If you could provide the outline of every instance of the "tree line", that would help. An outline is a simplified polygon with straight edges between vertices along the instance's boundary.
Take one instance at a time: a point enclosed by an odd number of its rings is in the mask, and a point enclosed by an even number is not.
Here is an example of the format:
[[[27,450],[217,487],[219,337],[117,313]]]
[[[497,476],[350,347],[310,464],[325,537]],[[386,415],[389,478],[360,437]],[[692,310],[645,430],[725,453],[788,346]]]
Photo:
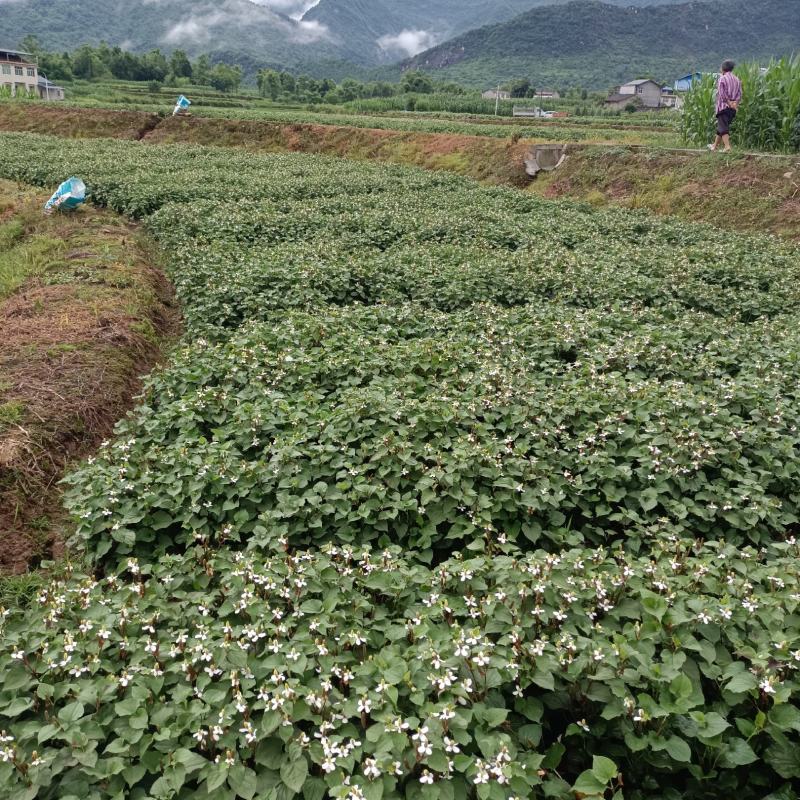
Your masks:
[[[193,62],[183,50],[176,50],[168,55],[156,49],[140,54],[135,53],[103,43],[96,47],[84,45],[72,52],[55,53],[44,50],[35,37],[28,37],[20,43],[21,49],[36,56],[40,71],[52,81],[93,80],[116,79],[120,80],[176,84],[183,81],[198,85],[208,86],[223,92],[230,92],[238,89],[243,79],[243,70],[238,66],[222,63],[212,63],[208,55],[201,55]]]
[[[183,49],[166,54],[157,48],[145,53],[135,53],[104,43],[97,46],[84,45],[71,52],[58,53],[46,51],[35,37],[29,36],[20,43],[20,49],[36,56],[40,71],[52,81],[84,80],[88,81],[119,80],[176,85],[187,84],[211,87],[219,91],[229,93],[239,89],[245,76],[240,66],[212,60],[207,54],[192,60]],[[394,97],[403,94],[423,94],[442,93],[456,95],[468,94],[467,90],[455,83],[436,82],[422,71],[407,71],[398,84],[385,81],[365,82],[348,78],[338,83],[330,78],[318,78],[270,69],[261,69],[256,75],[256,85],[262,97],[278,101],[339,104],[361,99]]]
[[[392,83],[385,81],[364,82],[349,78],[337,83],[329,78],[318,79],[305,75],[296,76],[288,72],[271,69],[261,69],[257,75],[257,86],[261,96],[276,101],[293,101],[311,104],[323,102],[333,104],[345,103],[361,99],[386,98],[404,94],[424,94],[443,93],[456,95],[466,94],[467,90],[457,84],[436,82],[427,74],[417,71],[406,72],[399,83]]]

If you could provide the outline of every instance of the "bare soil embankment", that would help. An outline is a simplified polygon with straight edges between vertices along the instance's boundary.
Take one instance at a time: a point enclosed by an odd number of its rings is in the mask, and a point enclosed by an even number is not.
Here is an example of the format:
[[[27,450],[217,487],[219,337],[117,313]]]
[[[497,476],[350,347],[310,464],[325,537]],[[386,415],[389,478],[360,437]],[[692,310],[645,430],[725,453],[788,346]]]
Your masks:
[[[132,404],[140,384],[139,377],[150,371],[160,358],[165,344],[178,331],[179,318],[170,285],[155,265],[154,248],[135,226],[113,213],[87,207],[76,212],[45,217],[41,209],[47,195],[0,180],[0,428],[0,574],[18,574],[58,555],[62,547],[60,480],[71,461],[91,454]]]

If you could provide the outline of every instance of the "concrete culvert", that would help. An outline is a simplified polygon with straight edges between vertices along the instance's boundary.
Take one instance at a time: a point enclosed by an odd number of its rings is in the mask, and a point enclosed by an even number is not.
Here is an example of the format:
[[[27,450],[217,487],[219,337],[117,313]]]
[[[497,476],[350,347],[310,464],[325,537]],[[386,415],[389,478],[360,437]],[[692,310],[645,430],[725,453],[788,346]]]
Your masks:
[[[524,160],[527,174],[532,177],[536,177],[540,171],[552,171],[559,167],[564,161],[566,157],[566,145],[560,144],[548,144],[546,145],[536,145],[531,148],[525,156]]]

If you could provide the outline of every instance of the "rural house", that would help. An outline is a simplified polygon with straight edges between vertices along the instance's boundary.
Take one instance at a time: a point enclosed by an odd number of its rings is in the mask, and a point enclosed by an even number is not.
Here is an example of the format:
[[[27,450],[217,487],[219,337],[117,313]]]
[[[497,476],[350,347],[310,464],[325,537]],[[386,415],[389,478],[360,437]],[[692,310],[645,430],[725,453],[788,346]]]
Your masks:
[[[38,80],[37,87],[38,96],[42,99],[54,101],[65,99],[65,90],[61,87],[54,84],[44,77],[40,76]]]
[[[644,108],[660,108],[662,104],[662,86],[652,79],[638,79],[622,85],[607,99],[606,104],[618,108],[623,108],[631,103]]]
[[[662,108],[682,109],[684,105],[684,99],[682,95],[677,93],[668,87],[662,88],[661,105]]]
[[[21,94],[38,97],[45,100],[63,100],[65,96],[64,89],[52,83],[44,76],[40,74],[34,58],[30,53],[5,49],[0,49],[0,88],[10,91],[12,97]]]
[[[616,92],[611,94],[606,101],[606,105],[617,110],[622,110],[631,104],[647,109],[657,109],[662,107],[662,88],[660,84],[650,79],[638,79],[620,86]]]
[[[482,93],[482,98],[488,100],[511,100],[511,94],[509,91],[499,90],[489,90]]]
[[[19,94],[38,95],[38,69],[30,54],[12,50],[0,50],[0,87],[9,90],[12,96]]]
[[[696,71],[695,73],[684,76],[676,80],[673,88],[676,93],[681,92],[686,92],[690,91],[694,83],[699,82],[702,78],[702,73]]]

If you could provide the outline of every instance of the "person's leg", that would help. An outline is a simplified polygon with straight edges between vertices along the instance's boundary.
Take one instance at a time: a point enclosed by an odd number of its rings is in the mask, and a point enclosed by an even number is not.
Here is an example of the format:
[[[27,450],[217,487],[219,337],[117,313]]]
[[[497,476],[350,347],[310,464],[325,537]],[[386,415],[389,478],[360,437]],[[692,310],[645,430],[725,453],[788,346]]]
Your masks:
[[[722,142],[724,146],[723,152],[728,153],[732,151],[730,139],[730,134],[726,134],[721,137]]]
[[[715,140],[712,144],[708,145],[708,149],[713,152],[717,150],[722,143],[723,121],[720,115],[718,113],[717,118],[716,135]]]

